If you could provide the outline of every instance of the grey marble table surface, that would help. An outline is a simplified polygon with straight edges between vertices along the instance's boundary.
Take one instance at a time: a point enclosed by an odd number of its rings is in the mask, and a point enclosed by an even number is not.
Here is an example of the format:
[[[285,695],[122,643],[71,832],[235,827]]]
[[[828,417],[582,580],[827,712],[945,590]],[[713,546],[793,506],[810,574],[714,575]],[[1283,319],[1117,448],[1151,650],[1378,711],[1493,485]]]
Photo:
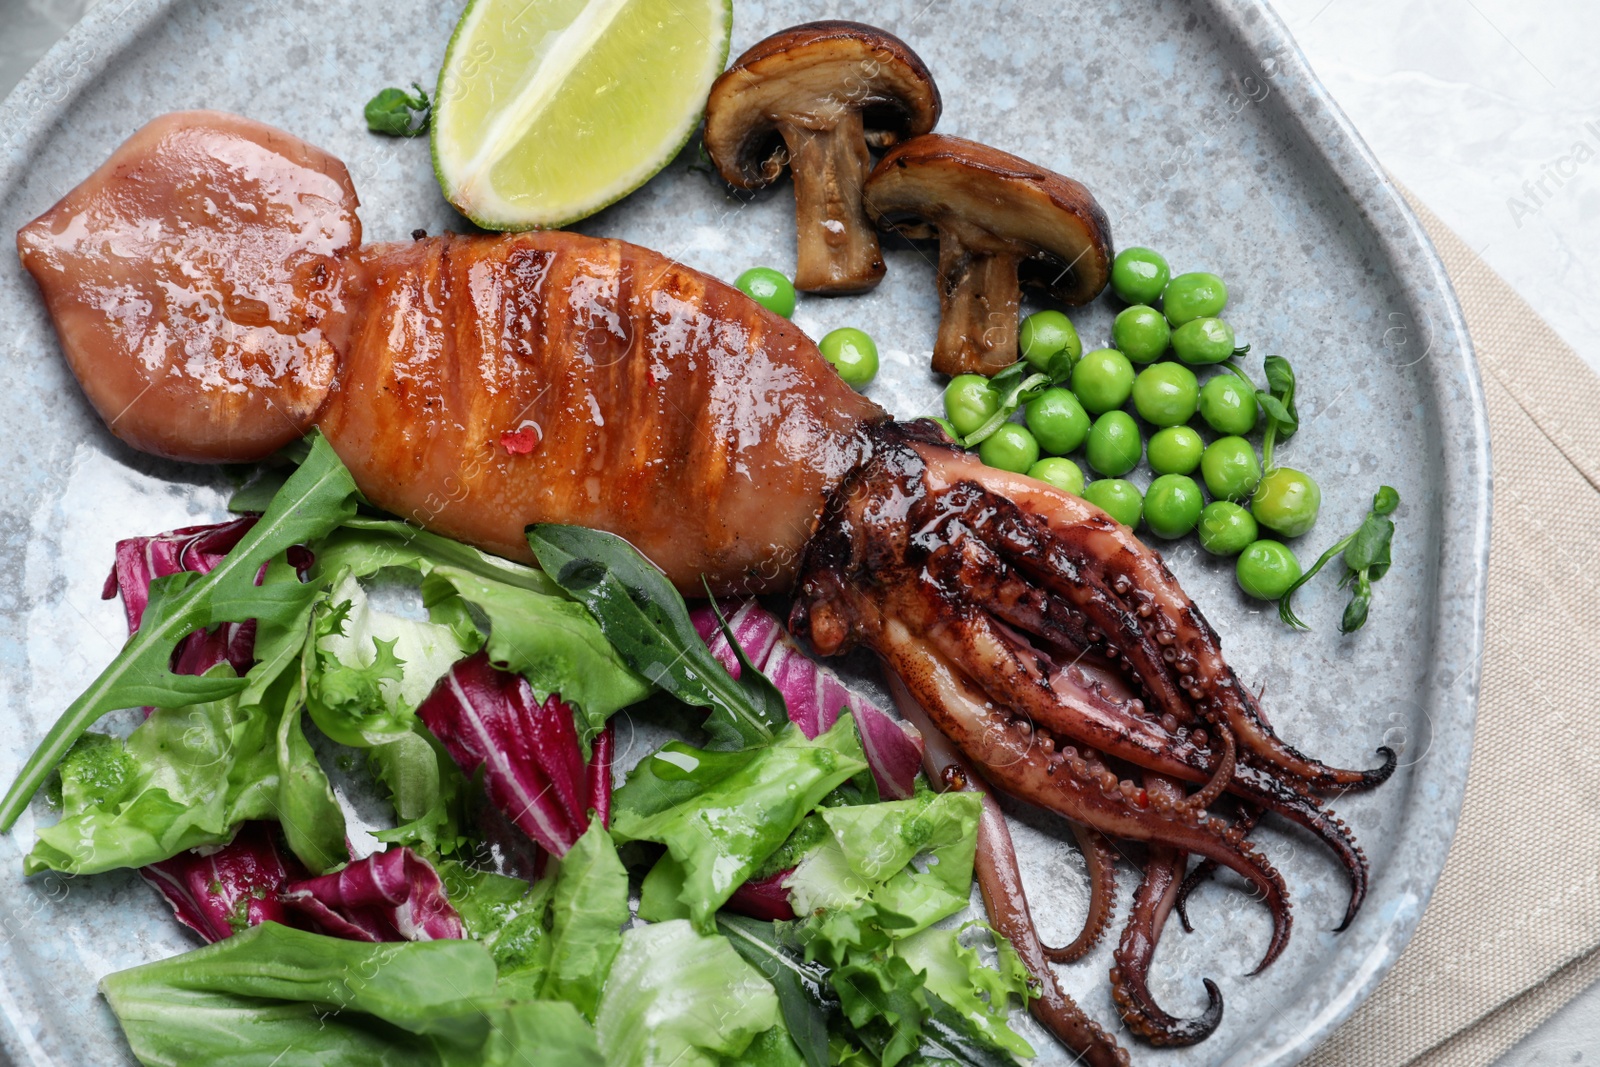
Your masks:
[[[1591,44],[1600,34],[1600,4],[1584,0],[1273,0],[1323,81],[1386,167],[1457,231],[1597,370],[1600,366],[1600,239],[1600,55]],[[0,0],[0,96],[4,96],[36,59],[92,5],[92,0]],[[1591,1062],[1600,1043],[1600,985],[1583,994],[1505,1055],[1500,1067]]]

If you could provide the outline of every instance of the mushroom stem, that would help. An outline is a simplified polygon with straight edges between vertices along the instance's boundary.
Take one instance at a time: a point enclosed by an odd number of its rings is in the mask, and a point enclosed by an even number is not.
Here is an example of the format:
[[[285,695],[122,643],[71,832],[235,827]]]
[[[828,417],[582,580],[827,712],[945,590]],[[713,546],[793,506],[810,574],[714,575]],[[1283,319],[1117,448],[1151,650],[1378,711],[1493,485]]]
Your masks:
[[[933,355],[933,369],[944,374],[979,373],[990,377],[1016,361],[1018,348],[1018,312],[1020,301],[1018,267],[1022,253],[1010,250],[981,251],[970,246],[953,232],[941,228],[939,270],[941,320]]]
[[[797,118],[779,122],[777,128],[787,147],[796,200],[797,242],[797,268],[794,283],[798,290],[824,294],[844,294],[868,291],[880,282],[885,269],[876,233],[862,206],[862,187],[872,167],[860,111],[845,108],[821,128],[810,127]]]

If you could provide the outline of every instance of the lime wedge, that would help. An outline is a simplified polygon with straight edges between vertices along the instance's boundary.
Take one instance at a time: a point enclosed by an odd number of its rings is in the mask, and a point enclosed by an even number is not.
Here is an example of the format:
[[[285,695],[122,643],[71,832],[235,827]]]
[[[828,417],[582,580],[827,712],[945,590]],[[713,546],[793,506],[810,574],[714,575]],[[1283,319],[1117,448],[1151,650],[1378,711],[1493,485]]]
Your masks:
[[[504,230],[555,227],[586,217],[635,190],[669,162],[686,141],[702,115],[709,90],[726,61],[732,17],[731,0],[471,0],[452,37],[440,75],[432,117],[432,149],[436,174],[447,199],[463,214],[484,228]]]

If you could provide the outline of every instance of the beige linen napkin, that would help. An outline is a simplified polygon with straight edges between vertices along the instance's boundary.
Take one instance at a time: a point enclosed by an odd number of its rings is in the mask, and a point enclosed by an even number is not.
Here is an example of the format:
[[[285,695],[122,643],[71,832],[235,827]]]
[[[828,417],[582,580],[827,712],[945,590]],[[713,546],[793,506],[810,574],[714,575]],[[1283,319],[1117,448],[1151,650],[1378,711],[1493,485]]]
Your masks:
[[[1487,636],[1476,737],[1459,828],[1434,897],[1409,947],[1371,998],[1307,1060],[1307,1067],[1485,1067],[1600,975],[1600,638],[1600,380],[1535,312],[1438,218],[1413,199],[1412,205],[1432,238],[1456,289],[1476,350],[1487,399],[1494,467],[1494,508],[1488,580]]]

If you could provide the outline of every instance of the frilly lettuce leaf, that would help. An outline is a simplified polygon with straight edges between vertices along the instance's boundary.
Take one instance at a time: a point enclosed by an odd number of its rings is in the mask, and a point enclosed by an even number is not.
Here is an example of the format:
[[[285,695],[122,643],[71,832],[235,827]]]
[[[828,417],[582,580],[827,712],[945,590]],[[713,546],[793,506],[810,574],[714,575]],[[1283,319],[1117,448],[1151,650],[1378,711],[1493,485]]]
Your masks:
[[[646,840],[666,845],[672,860],[682,869],[682,886],[676,895],[699,930],[711,930],[715,911],[775,851],[826,794],[867,767],[851,717],[846,714],[828,732],[809,742],[795,725],[787,726],[771,746],[731,752],[709,752],[673,741],[640,763],[614,797],[612,834],[620,842]]]
[[[780,1024],[777,996],[762,975],[736,953],[721,935],[699,935],[687,920],[674,920],[633,928],[622,935],[621,950],[613,962],[596,1017],[596,1030],[608,1067],[717,1067],[728,1057],[738,1062],[757,1036]]]
[[[1018,1056],[1030,1057],[1035,1053],[1030,1045],[1010,1028],[1007,1021],[1013,995],[1023,1005],[1028,995],[1028,974],[1008,942],[982,923],[971,923],[959,930],[929,929],[900,941],[895,947],[896,955],[904,959],[912,970],[923,972],[925,989],[961,1015],[976,1034],[988,1044]],[[987,930],[998,953],[997,966],[986,966],[975,949],[963,944],[964,939]]]
[[[411,619],[371,609],[366,591],[350,572],[340,572],[314,613],[310,639],[305,645],[306,702],[313,720],[326,735],[342,744],[365,748],[390,742],[413,732],[415,710],[451,665],[473,650],[459,643],[458,634],[448,625]]]

